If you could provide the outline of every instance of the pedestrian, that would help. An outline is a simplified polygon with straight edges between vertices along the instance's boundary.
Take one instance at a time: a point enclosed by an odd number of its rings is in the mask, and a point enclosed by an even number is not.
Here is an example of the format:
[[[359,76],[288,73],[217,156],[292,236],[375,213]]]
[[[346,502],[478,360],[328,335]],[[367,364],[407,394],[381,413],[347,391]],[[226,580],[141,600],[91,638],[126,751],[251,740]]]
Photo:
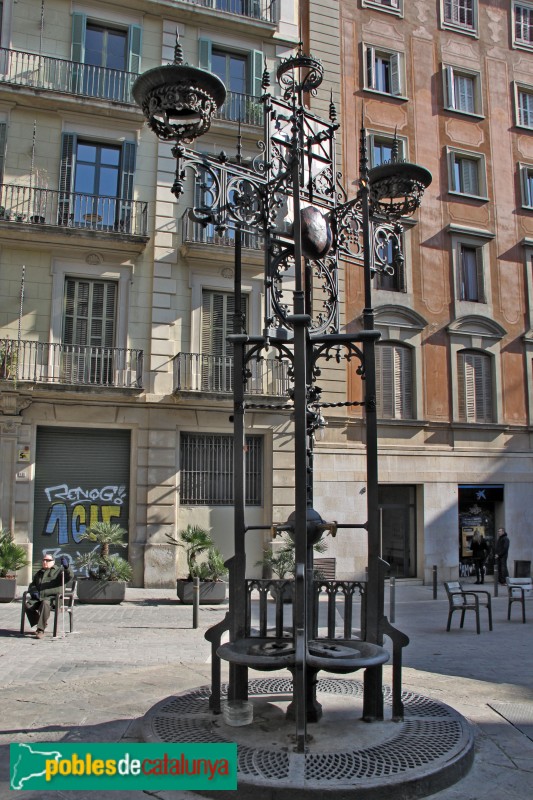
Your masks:
[[[56,565],[54,556],[48,553],[42,556],[42,567],[36,572],[28,588],[30,599],[26,599],[25,612],[31,627],[38,626],[34,637],[42,640],[50,615],[50,599],[60,594],[63,586],[73,578],[73,573],[69,565],[69,560],[65,555],[59,559],[60,565]]]
[[[476,578],[475,584],[484,584],[485,564],[488,553],[488,546],[483,536],[478,532],[476,532],[473,537],[471,545]]]
[[[504,586],[506,583],[506,579],[509,575],[507,566],[507,562],[509,547],[509,538],[507,533],[504,528],[498,528],[498,538],[495,547],[495,558],[497,559],[498,571],[498,582]]]

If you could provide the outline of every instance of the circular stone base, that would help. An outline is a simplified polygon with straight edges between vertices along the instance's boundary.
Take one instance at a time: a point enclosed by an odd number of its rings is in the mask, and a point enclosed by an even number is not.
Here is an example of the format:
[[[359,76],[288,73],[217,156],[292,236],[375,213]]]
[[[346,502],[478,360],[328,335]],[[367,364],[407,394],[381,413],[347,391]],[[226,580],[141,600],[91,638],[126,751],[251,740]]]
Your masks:
[[[363,695],[363,682],[348,679],[328,678],[318,680],[317,700],[322,704],[323,716],[319,723],[308,723],[308,748],[305,754],[295,752],[295,722],[285,720],[285,711],[292,698],[292,681],[284,678],[253,679],[249,683],[249,699],[254,705],[254,721],[250,726],[229,727],[220,715],[214,715],[207,706],[211,687],[201,687],[164,700],[148,711],[143,720],[143,739],[148,742],[238,742],[238,784],[239,800],[250,797],[254,800],[294,800],[295,789],[299,800],[331,793],[335,800],[402,799],[422,797],[440,790],[458,781],[468,772],[473,760],[473,733],[470,725],[458,712],[441,703],[408,691],[402,693],[405,715],[403,722],[391,721],[391,689],[384,686],[385,721],[366,723],[361,720]],[[225,792],[215,791],[211,796],[220,798]]]

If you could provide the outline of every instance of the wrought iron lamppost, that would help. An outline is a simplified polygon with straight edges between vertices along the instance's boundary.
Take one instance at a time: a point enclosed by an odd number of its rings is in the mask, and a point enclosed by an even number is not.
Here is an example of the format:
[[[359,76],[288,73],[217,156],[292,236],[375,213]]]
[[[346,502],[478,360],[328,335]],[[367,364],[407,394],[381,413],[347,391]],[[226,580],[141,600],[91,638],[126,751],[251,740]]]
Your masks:
[[[324,406],[364,405],[366,418],[368,520],[361,524],[344,523],[338,527],[367,529],[368,541],[368,579],[366,599],[365,643],[357,643],[359,650],[347,650],[342,672],[366,667],[363,712],[366,719],[383,718],[381,666],[389,657],[382,646],[384,634],[393,631],[383,614],[384,573],[379,540],[375,350],[376,333],[371,294],[372,274],[392,269],[386,256],[391,245],[397,264],[402,257],[399,219],[417,209],[432,176],[423,167],[398,161],[396,152],[390,164],[368,169],[365,131],[361,130],[360,177],[357,195],[349,200],[339,181],[335,160],[336,113],[332,102],[327,122],[311,113],[304,103],[306,94],[315,95],[324,77],[321,62],[299,51],[279,65],[276,77],[283,96],[274,98],[269,92],[270,80],[266,67],[263,77],[264,140],[255,159],[243,159],[240,135],[235,156],[205,156],[184,146],[208,130],[212,117],[225,100],[225,87],[215,75],[184,64],[181,48],[177,42],[173,64],[152,69],[137,78],[132,91],[151,128],[161,140],[173,143],[176,171],[172,192],[178,200],[183,194],[187,169],[210,190],[190,213],[195,221],[235,231],[235,271],[234,374],[234,453],[235,550],[230,569],[229,644],[221,648],[230,663],[229,699],[247,699],[248,666],[266,670],[287,665],[293,675],[293,702],[290,708],[296,723],[296,752],[305,752],[307,723],[321,716],[315,701],[316,673],[321,669],[335,670],[326,648],[312,640],[313,544],[335,524],[325,522],[313,507],[313,443]],[[295,543],[295,590],[292,642],[280,641],[271,659],[271,643],[251,642],[245,635],[246,575],[244,492],[244,414],[247,407],[265,408],[244,399],[252,361],[261,361],[269,350],[289,365],[290,388],[284,408],[294,411],[295,510],[278,530],[288,530]],[[241,302],[241,231],[261,233],[265,240],[265,320],[262,335],[250,336],[244,330]],[[362,402],[323,403],[321,397],[319,360],[359,361],[358,371],[365,380],[365,396]],[[365,294],[362,331],[356,334],[341,334],[339,320],[338,259],[363,266]]]

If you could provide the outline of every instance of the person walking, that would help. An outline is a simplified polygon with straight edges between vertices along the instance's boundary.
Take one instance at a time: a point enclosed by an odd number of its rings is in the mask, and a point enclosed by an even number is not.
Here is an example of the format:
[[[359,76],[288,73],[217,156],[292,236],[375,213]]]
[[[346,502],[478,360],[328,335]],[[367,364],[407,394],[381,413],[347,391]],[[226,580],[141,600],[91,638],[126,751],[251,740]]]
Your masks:
[[[506,579],[509,575],[507,566],[507,562],[509,547],[509,538],[507,533],[504,528],[498,528],[498,537],[495,548],[495,558],[497,559],[498,571],[498,582],[504,586],[506,583]]]
[[[62,590],[62,586],[72,580],[73,574],[66,556],[60,557],[60,565],[56,566],[54,557],[50,553],[42,555],[42,568],[36,572],[28,588],[30,599],[26,600],[26,615],[31,627],[37,625],[35,638],[42,639],[47,625],[51,610],[50,599],[60,594]],[[64,580],[61,573],[64,572]]]
[[[473,537],[471,545],[476,578],[476,584],[484,584],[485,567],[485,563],[488,553],[488,546],[483,536],[478,532],[476,532]]]

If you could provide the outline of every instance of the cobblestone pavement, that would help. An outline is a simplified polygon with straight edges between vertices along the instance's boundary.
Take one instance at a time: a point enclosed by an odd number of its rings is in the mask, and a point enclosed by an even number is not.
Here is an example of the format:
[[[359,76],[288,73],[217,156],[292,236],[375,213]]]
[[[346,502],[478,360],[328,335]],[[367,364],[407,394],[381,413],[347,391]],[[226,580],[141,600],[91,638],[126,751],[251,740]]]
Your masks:
[[[9,792],[9,742],[94,742],[139,741],[138,719],[162,698],[210,682],[209,646],[203,637],[206,629],[223,618],[226,606],[200,607],[199,628],[192,630],[192,609],[177,603],[170,590],[127,589],[126,601],[119,606],[75,606],[75,632],[54,640],[48,632],[42,641],[19,635],[20,601],[0,605],[0,680],[2,685],[0,723],[0,800],[17,797],[21,800],[96,800],[95,792]],[[404,687],[453,706],[474,724],[476,735],[476,759],[470,774],[457,785],[432,796],[437,800],[502,800],[531,800],[533,775],[533,601],[529,603],[527,624],[521,624],[517,607],[508,623],[506,597],[493,598],[494,630],[489,633],[486,619],[482,619],[482,634],[476,635],[473,620],[468,618],[462,631],[455,617],[450,632],[446,634],[447,602],[441,588],[438,599],[433,601],[431,588],[398,582],[396,590],[395,625],[410,636],[411,642],[404,652]],[[136,800],[154,795],[162,800],[192,800],[199,795],[188,792],[98,792],[98,800]],[[385,681],[390,681],[390,667],[385,667]]]

